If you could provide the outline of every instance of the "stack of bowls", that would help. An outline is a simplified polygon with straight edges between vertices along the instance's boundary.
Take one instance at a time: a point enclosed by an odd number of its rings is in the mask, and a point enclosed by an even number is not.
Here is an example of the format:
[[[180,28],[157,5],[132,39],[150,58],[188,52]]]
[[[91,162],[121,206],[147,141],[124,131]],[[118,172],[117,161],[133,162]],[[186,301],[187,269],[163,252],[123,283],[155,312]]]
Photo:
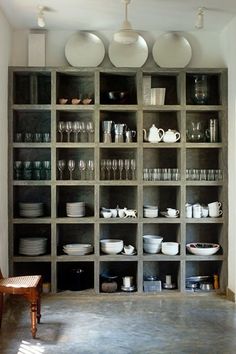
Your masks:
[[[159,253],[161,249],[161,245],[163,238],[163,237],[156,235],[144,235],[143,238],[143,247],[145,252],[147,253],[156,254],[154,253]]]
[[[74,202],[70,203],[66,203],[66,212],[68,217],[81,217],[85,216],[85,203],[83,202]]]
[[[124,244],[123,245],[123,240],[117,239],[102,239],[104,240],[100,240],[101,246],[102,253],[103,252],[107,254],[117,254],[121,252],[123,248]]]
[[[158,217],[158,206],[150,205],[144,205],[143,212],[144,217],[149,218],[153,218]]]
[[[162,242],[161,249],[162,253],[166,255],[177,255],[179,251],[179,243],[175,242]]]

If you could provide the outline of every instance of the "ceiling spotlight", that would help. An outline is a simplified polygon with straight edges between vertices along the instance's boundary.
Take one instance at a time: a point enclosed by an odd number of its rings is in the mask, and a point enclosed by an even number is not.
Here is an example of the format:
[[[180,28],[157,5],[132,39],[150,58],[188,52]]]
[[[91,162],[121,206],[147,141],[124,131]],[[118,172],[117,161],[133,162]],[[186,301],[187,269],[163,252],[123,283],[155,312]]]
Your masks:
[[[38,15],[37,20],[38,26],[42,28],[45,27],[46,23],[45,24],[44,13],[44,7],[42,6],[38,6]]]
[[[130,4],[131,0],[122,0],[122,1],[125,5],[125,19],[122,24],[121,29],[117,32],[115,33],[113,37],[114,41],[123,44],[131,44],[135,43],[138,39],[138,33],[133,30],[131,24],[128,20],[128,14],[127,16],[128,10],[128,4]]]
[[[198,10],[196,17],[195,28],[200,29],[202,29],[204,26],[204,8],[202,7],[201,6]]]

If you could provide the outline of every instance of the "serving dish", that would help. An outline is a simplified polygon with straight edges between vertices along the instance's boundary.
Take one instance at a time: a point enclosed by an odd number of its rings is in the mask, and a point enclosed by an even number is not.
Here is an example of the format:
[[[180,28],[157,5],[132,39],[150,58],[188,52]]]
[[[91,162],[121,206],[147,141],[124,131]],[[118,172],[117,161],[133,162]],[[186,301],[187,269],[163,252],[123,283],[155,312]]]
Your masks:
[[[186,245],[188,251],[191,253],[195,255],[206,256],[212,255],[218,252],[220,245],[219,244],[209,243],[190,243]]]
[[[95,67],[99,65],[103,61],[105,54],[105,49],[104,45],[102,41],[99,37],[92,33],[83,31],[79,31],[71,36],[67,42],[65,48],[65,56],[70,65],[76,67]]]
[[[192,55],[192,49],[190,44],[186,38],[174,32],[165,33],[158,37],[153,46],[152,52],[154,61],[161,67],[178,68],[183,68],[188,65],[191,59]]]

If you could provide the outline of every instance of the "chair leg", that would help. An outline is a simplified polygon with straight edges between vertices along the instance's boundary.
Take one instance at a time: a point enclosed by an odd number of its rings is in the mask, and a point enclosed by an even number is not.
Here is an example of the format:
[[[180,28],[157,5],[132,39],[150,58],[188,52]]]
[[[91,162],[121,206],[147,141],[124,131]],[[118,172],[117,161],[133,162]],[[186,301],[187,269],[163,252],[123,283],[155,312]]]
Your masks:
[[[1,327],[2,320],[3,310],[3,293],[0,293],[0,329]]]
[[[31,328],[32,336],[35,340],[37,329],[37,303],[35,302],[31,302]]]
[[[41,304],[40,293],[37,301],[37,322],[40,323],[41,315]]]

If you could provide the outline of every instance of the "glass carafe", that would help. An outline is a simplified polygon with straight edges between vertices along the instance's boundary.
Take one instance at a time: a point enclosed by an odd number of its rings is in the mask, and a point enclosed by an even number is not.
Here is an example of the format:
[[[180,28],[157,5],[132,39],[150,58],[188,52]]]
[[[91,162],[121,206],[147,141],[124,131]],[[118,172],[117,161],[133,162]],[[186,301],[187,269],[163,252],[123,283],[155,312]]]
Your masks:
[[[191,123],[186,133],[187,133],[187,140],[190,142],[204,142],[205,140],[205,133],[202,127],[202,126],[201,122],[191,122]]]
[[[208,88],[207,75],[194,75],[194,80],[192,92],[192,98],[194,103],[197,104],[207,104],[208,98]]]

